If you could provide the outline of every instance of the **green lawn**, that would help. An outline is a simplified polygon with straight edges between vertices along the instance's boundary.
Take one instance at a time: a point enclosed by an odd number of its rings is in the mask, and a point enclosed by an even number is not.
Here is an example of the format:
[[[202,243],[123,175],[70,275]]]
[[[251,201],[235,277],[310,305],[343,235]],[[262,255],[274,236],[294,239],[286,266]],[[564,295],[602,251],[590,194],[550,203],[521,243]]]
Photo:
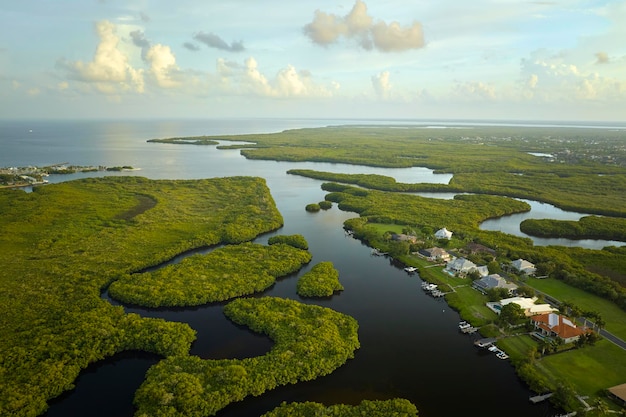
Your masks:
[[[572,384],[580,395],[601,396],[604,389],[626,382],[626,352],[609,341],[601,340],[594,346],[588,346],[581,349],[575,349],[565,352],[546,356],[537,361],[537,366],[547,374],[554,381],[567,381]],[[575,366],[571,366],[574,362]]]
[[[626,340],[626,312],[622,310],[617,306],[609,301],[584,291],[568,285],[555,279],[541,279],[529,278],[526,282],[528,285],[561,301],[569,301],[584,310],[599,312],[606,323],[605,328],[609,331],[622,339]]]

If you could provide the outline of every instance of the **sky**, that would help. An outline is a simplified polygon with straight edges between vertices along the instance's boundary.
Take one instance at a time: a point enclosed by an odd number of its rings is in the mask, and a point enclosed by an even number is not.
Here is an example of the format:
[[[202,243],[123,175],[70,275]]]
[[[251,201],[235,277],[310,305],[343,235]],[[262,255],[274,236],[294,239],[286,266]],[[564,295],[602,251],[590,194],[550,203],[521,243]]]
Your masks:
[[[252,0],[22,0],[0,2],[0,119],[70,119],[245,118],[249,117],[298,118],[551,120],[556,121],[626,121],[626,0],[559,0],[549,1],[481,0],[388,0],[304,1]]]

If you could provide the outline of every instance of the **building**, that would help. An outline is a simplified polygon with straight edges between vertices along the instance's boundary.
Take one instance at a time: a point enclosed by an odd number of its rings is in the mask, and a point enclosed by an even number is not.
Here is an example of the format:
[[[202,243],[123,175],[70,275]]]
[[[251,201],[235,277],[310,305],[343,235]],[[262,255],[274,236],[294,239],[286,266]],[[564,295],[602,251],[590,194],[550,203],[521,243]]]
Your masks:
[[[419,254],[425,257],[430,261],[439,261],[448,262],[452,258],[450,254],[445,250],[437,247],[426,249],[419,250]]]
[[[470,254],[487,254],[493,256],[495,259],[496,255],[496,251],[481,244],[473,242],[472,242],[468,244],[467,244],[465,250]]]
[[[441,229],[440,229],[436,232],[435,233],[435,238],[440,239],[446,239],[450,240],[453,234],[450,230],[449,232],[445,227]]]
[[[462,257],[460,257],[448,262],[445,269],[452,275],[464,276],[473,271],[477,268],[476,264]]]
[[[610,396],[619,404],[624,407],[626,407],[626,383],[612,387],[607,390]]]
[[[535,304],[537,297],[530,298],[522,297],[510,297],[512,298],[503,299],[499,301],[486,303],[487,307],[498,314],[500,314],[501,308],[510,303],[515,303],[521,307],[527,317],[555,312],[559,310],[547,304]]]
[[[511,261],[511,265],[517,272],[528,275],[534,275],[536,271],[535,265],[523,259],[518,259],[512,262]]]
[[[531,320],[536,330],[540,331],[543,335],[550,337],[557,337],[565,343],[572,343],[579,339],[587,330],[578,327],[568,318],[562,315],[554,313],[548,313],[546,314],[542,314],[531,317]]]
[[[517,285],[508,282],[498,274],[492,274],[483,277],[473,282],[473,287],[480,291],[484,293],[491,289],[498,288],[503,288],[507,290],[511,295],[518,287]]]
[[[413,244],[417,242],[417,240],[416,236],[409,235],[405,234],[395,234],[395,233],[390,236],[393,241],[408,242]]]

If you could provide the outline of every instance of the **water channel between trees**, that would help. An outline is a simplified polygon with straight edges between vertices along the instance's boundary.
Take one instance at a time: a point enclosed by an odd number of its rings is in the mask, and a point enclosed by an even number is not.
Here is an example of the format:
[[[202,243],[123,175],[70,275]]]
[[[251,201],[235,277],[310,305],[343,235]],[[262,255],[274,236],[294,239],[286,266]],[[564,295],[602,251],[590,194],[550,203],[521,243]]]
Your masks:
[[[314,381],[283,387],[229,406],[217,415],[224,417],[260,415],[285,401],[317,401],[325,403],[357,403],[364,399],[406,398],[416,405],[422,417],[440,417],[461,415],[506,416],[550,416],[557,413],[547,402],[536,405],[528,403],[530,392],[517,378],[510,363],[474,346],[472,337],[458,332],[459,316],[440,299],[429,297],[421,289],[419,276],[409,275],[387,258],[371,256],[370,248],[344,234],[341,223],[357,214],[342,212],[335,208],[313,214],[303,210],[306,204],[323,200],[325,193],[320,187],[321,181],[285,174],[288,169],[297,168],[349,173],[376,173],[393,177],[400,182],[425,182],[448,183],[450,175],[437,175],[424,168],[393,170],[336,164],[250,161],[240,156],[238,151],[220,151],[214,148],[183,145],[146,144],[145,140],[123,141],[113,134],[113,139],[102,138],[100,143],[89,142],[88,146],[61,144],[50,152],[39,155],[32,165],[70,160],[77,165],[97,164],[110,166],[131,165],[142,169],[125,175],[139,175],[154,179],[201,178],[241,175],[265,177],[285,223],[276,234],[302,234],[308,241],[313,261],[297,274],[281,279],[270,289],[256,296],[277,296],[325,306],[350,315],[358,319],[361,347],[355,357],[332,374]],[[133,416],[132,398],[146,370],[159,359],[145,353],[124,353],[93,365],[81,374],[73,391],[52,402],[46,417],[89,415],[94,416]],[[125,306],[127,312],[187,323],[199,333],[190,353],[208,359],[239,358],[265,354],[273,345],[268,338],[231,323],[222,315],[223,303],[186,309],[147,309]],[[327,299],[301,299],[295,292],[297,277],[321,261],[331,261],[338,270],[345,291]],[[68,176],[49,177],[52,182],[82,178],[88,174],[73,174]],[[255,239],[264,244],[272,233]],[[517,222],[509,217],[504,223]],[[93,173],[88,176],[107,174]]]

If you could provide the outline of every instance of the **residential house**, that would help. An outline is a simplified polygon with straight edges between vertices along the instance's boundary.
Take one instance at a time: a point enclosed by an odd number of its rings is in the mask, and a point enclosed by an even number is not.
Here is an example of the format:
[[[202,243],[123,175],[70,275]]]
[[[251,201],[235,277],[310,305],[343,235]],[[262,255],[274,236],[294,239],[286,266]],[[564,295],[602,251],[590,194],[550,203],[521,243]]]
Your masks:
[[[491,289],[498,288],[502,288],[507,289],[510,295],[519,287],[515,284],[508,282],[498,274],[492,274],[483,277],[473,282],[473,287],[480,291],[484,293]]]
[[[405,234],[392,234],[391,237],[392,240],[397,241],[403,242],[404,241],[411,243],[415,243],[418,241],[417,240],[416,236],[409,235]]]
[[[609,388],[608,389],[609,395],[616,400],[617,403],[622,405],[622,406],[626,407],[626,383],[625,383]]]
[[[496,255],[496,251],[481,244],[473,242],[470,242],[472,243],[467,244],[465,250],[470,254],[480,254],[482,253],[490,255],[494,257],[495,259]]]
[[[419,250],[419,254],[425,257],[430,261],[440,261],[447,262],[451,259],[451,255],[445,250],[437,247],[426,249]]]
[[[445,227],[435,232],[435,238],[440,239],[446,239],[450,240],[453,234],[450,230],[449,232]]]
[[[526,297],[510,297],[512,298],[503,299],[496,302],[487,302],[487,307],[498,314],[500,314],[501,308],[510,303],[515,303],[521,307],[527,317],[555,312],[559,310],[547,304],[536,304],[537,297],[528,298]]]
[[[481,277],[485,277],[489,275],[489,273],[488,266],[484,265],[482,265],[476,267],[475,271],[478,272],[479,276]]]
[[[579,339],[587,330],[578,327],[569,319],[562,315],[554,313],[547,313],[531,317],[531,320],[536,330],[540,331],[543,335],[550,337],[557,337],[565,343],[572,343]]]
[[[535,265],[523,259],[518,259],[516,260],[511,262],[511,266],[517,271],[524,274],[529,275],[533,275],[536,271]]]
[[[459,276],[464,276],[473,271],[477,268],[476,264],[462,257],[460,257],[448,262],[445,269],[451,274]]]

